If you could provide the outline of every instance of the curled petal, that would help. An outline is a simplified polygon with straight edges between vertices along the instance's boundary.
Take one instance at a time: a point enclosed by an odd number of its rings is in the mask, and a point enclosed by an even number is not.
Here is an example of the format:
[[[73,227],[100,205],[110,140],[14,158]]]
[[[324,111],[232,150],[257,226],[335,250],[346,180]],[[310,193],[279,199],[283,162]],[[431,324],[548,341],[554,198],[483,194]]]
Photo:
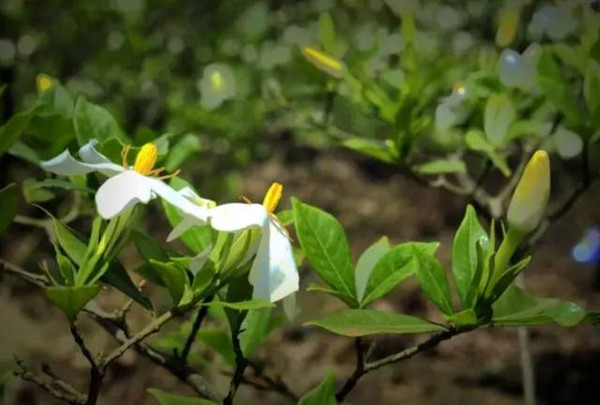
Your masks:
[[[209,210],[209,215],[211,226],[218,231],[231,232],[235,232],[257,227],[265,228],[268,221],[268,214],[266,208],[259,204],[231,203],[218,206]]]
[[[174,227],[167,237],[167,242],[170,242],[178,238],[182,235],[193,226],[201,226],[206,224],[206,221],[198,219],[190,215],[186,215],[183,219],[178,225]]]
[[[154,178],[143,176],[154,194],[158,195],[167,202],[181,211],[186,215],[194,217],[198,223],[204,224],[208,219],[208,209],[206,205],[197,205],[180,193],[165,183],[161,180]]]
[[[274,302],[282,299],[299,290],[299,277],[290,242],[287,236],[275,221],[269,221],[268,227],[264,228],[263,233],[255,260],[250,271],[249,280],[254,287],[253,297],[265,299]]]
[[[64,151],[64,152],[49,160],[40,162],[40,164],[43,169],[59,175],[70,176],[75,175],[86,174],[91,172],[98,171],[108,176],[112,176],[125,171],[122,167],[108,161],[108,159],[103,163],[89,163],[81,162],[73,158],[68,149]],[[89,149],[86,149],[83,154],[90,158],[94,153]],[[94,150],[96,154],[96,158],[98,161],[98,156],[104,157]],[[89,145],[89,144],[82,148],[82,149]]]
[[[98,190],[95,198],[98,211],[103,218],[109,219],[122,213],[123,211],[139,202],[148,203],[152,197],[152,188],[148,178],[134,171],[127,171],[112,177],[102,184]]]

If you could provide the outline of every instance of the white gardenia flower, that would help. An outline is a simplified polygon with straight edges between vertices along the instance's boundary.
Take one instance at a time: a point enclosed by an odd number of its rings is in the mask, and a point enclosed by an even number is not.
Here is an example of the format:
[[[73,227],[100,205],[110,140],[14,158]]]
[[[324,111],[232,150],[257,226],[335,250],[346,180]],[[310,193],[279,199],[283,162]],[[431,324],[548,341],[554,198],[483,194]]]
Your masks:
[[[145,203],[158,196],[182,211],[186,215],[193,215],[198,221],[207,219],[207,207],[194,204],[189,198],[170,187],[163,180],[177,175],[179,171],[172,174],[158,177],[163,170],[162,168],[154,169],[157,156],[157,149],[155,145],[150,143],[144,145],[137,154],[134,166],[128,166],[127,157],[130,147],[126,146],[123,151],[123,165],[117,165],[101,154],[94,147],[96,141],[91,140],[79,150],[80,161],[74,159],[68,150],[50,160],[41,162],[41,167],[50,172],[60,175],[68,176],[85,174],[97,171],[109,177],[98,189],[95,198],[98,211],[103,218],[110,219],[121,214],[127,209],[140,202]]]
[[[288,234],[273,213],[277,206],[282,194],[282,186],[278,183],[274,183],[269,189],[262,204],[248,203],[233,203],[220,205],[208,210],[208,223],[215,229],[219,231],[235,233],[250,229],[257,228],[261,231],[255,258],[249,273],[249,281],[254,286],[253,297],[274,302],[284,299],[284,308],[289,317],[293,313],[294,299],[294,294],[299,288],[299,276]],[[194,225],[194,218],[186,218],[168,238],[172,239]]]

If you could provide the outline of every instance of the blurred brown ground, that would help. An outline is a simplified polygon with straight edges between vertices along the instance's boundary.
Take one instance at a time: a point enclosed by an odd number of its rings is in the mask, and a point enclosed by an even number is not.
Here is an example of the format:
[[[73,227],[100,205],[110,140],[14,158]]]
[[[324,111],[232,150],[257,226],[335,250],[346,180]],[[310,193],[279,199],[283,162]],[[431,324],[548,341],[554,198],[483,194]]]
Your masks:
[[[411,240],[437,240],[443,243],[438,257],[449,268],[452,235],[463,214],[466,201],[442,190],[420,186],[385,167],[375,165],[344,151],[329,151],[299,157],[279,153],[267,161],[256,164],[246,172],[243,194],[258,201],[271,182],[277,180],[285,185],[284,208],[289,208],[289,197],[294,195],[335,215],[346,228],[355,256],[379,237],[386,235],[395,243]],[[364,378],[347,399],[347,404],[522,404],[517,329],[476,331],[444,343],[436,349],[406,362],[375,371]],[[60,376],[85,391],[87,376],[87,364],[72,341],[64,316],[47,302],[39,291],[21,281],[5,276],[0,287],[0,370],[12,368],[14,352],[34,366],[46,360]],[[256,356],[266,360],[269,370],[277,370],[297,393],[305,392],[317,384],[330,369],[336,370],[339,384],[352,371],[354,363],[352,340],[301,326],[302,321],[341,308],[337,301],[318,293],[302,292],[298,298],[302,312],[296,323],[273,335]],[[597,182],[570,212],[553,225],[543,239],[526,274],[526,283],[533,293],[572,300],[590,309],[600,309],[600,269],[579,265],[570,259],[570,250],[588,227],[600,225],[600,188]],[[575,328],[545,327],[532,329],[532,350],[537,372],[539,404],[597,404],[597,388],[600,384],[600,334],[589,325]],[[132,353],[127,353],[111,370],[105,382],[100,404],[155,404],[145,391],[149,386],[190,395],[171,375]],[[38,257],[47,247],[45,234],[14,225],[0,250],[1,257],[19,262]],[[411,280],[399,286],[387,299],[375,304],[376,308],[438,318],[435,309],[426,304],[417,284]],[[56,404],[49,395],[28,383],[13,378],[6,389],[6,405]],[[241,404],[287,404],[286,400],[275,394],[260,392],[242,385],[236,403]],[[423,338],[417,337],[379,337],[373,356],[382,356],[395,352]],[[82,327],[91,347],[97,351],[114,347],[113,339],[92,323],[83,321]],[[224,392],[228,379],[220,373],[224,365],[215,361],[207,371],[217,390]],[[107,290],[100,295],[101,304],[108,309],[115,309],[125,301],[121,295]],[[149,227],[157,238],[164,238],[169,229],[161,217]],[[121,256],[127,268],[134,268],[139,259],[133,249],[127,248]],[[134,328],[142,326],[147,317],[138,310],[132,314]],[[302,286],[317,281],[313,272],[303,268]],[[157,288],[149,288],[155,302],[166,302],[166,294]],[[570,184],[559,181],[560,187],[554,194],[568,192]]]

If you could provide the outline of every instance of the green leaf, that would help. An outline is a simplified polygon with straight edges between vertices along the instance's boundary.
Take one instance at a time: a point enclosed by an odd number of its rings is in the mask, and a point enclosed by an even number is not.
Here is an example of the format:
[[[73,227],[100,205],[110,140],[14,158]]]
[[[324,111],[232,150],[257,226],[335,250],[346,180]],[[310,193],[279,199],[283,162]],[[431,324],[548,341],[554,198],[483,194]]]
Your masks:
[[[212,301],[208,303],[199,304],[204,306],[228,308],[240,311],[274,307],[275,305],[266,300],[262,299],[254,299],[250,300],[234,302],[216,301]]]
[[[0,156],[3,154],[22,136],[29,125],[32,113],[29,111],[23,111],[12,116],[0,129]]]
[[[386,237],[382,237],[382,238],[370,246],[363,252],[359,258],[355,270],[355,274],[357,295],[359,302],[363,299],[367,284],[371,274],[376,264],[390,249],[389,239]]]
[[[507,94],[498,94],[489,98],[486,104],[484,115],[484,127],[487,138],[493,145],[501,145],[505,142],[509,127],[514,120],[516,115],[514,108]]]
[[[542,51],[537,65],[538,73],[538,84],[549,100],[555,107],[563,113],[570,127],[576,127],[580,124],[579,117],[579,111],[575,103],[576,99],[573,88],[561,71],[560,67],[550,52]]]
[[[180,302],[184,294],[186,285],[190,283],[189,282],[186,274],[186,270],[173,263],[167,262],[162,262],[152,259],[149,262],[162,270],[159,273],[165,286],[172,297],[174,306],[177,306]]]
[[[484,137],[484,133],[479,130],[470,130],[466,135],[465,140],[466,144],[469,149],[485,153],[492,162],[496,168],[500,170],[504,176],[508,177],[511,173],[510,167],[508,165],[504,156],[500,153],[496,151],[496,147]],[[511,139],[510,131],[513,127],[512,124],[506,140]]]
[[[112,138],[116,138],[123,144],[129,143],[118,124],[111,114],[104,108],[88,101],[81,95],[77,100],[74,110],[73,118],[73,122],[77,138],[80,145],[84,145],[91,140],[94,139],[102,143]]]
[[[388,149],[384,143],[369,139],[357,138],[353,138],[342,141],[343,146],[363,154],[377,159],[387,163],[391,163],[394,161],[393,157],[389,153]]]
[[[321,13],[319,17],[318,25],[319,31],[319,42],[323,50],[327,53],[334,55],[336,54],[336,37],[334,21],[329,13]]]
[[[486,291],[486,296],[489,300],[489,302],[493,302],[497,300],[513,282],[520,273],[527,267],[531,260],[531,256],[528,256],[509,268],[500,275],[495,277],[493,287],[490,292]]]
[[[373,269],[368,280],[363,300],[360,302],[363,308],[375,300],[383,297],[393,290],[398,284],[416,273],[416,267],[413,259],[415,250],[419,250],[426,255],[433,255],[439,246],[438,242],[426,243],[411,242],[398,245],[385,254],[377,263]]]
[[[586,101],[588,109],[591,115],[596,116],[600,111],[600,64],[592,60],[589,60],[587,66],[584,79],[584,97]]]
[[[79,237],[76,233],[67,226],[63,224],[57,219],[44,210],[50,217],[52,221],[54,230],[54,234],[60,246],[68,256],[75,264],[80,265],[84,262],[87,250],[86,244]]]
[[[55,194],[42,187],[39,186],[39,182],[32,178],[30,178],[23,181],[22,185],[23,195],[25,200],[28,204],[44,202],[48,201],[55,198]]]
[[[493,306],[493,324],[497,326],[526,326],[556,323],[563,326],[575,326],[584,320],[586,316],[586,312],[580,307],[574,303],[552,299],[535,297],[512,284]]]
[[[323,280],[333,288],[351,298],[356,299],[356,293],[353,266],[351,260],[349,247],[344,230],[338,221],[331,215],[317,208],[303,203],[294,197],[292,200],[297,234],[300,243],[309,261],[314,269]]]
[[[0,235],[6,230],[13,220],[17,214],[18,208],[18,197],[15,184],[11,183],[0,190]]]
[[[152,304],[148,298],[142,294],[135,284],[134,284],[126,270],[119,261],[115,260],[111,264],[106,272],[102,276],[99,280],[114,287],[135,301],[143,307],[151,311],[153,308]]]
[[[474,304],[475,296],[469,294],[478,268],[477,243],[481,241],[484,250],[487,250],[488,237],[487,233],[479,222],[475,209],[470,204],[467,208],[465,215],[454,237],[452,256],[452,269],[454,280],[462,305],[463,309],[471,308]]]
[[[193,226],[179,237],[187,247],[194,253],[200,253],[207,247],[212,244],[212,231],[210,226]],[[170,224],[174,227],[180,224],[184,217],[178,209],[168,203],[164,200],[162,200],[163,208]],[[180,190],[186,187],[189,187],[194,190],[193,186],[185,180],[176,177],[170,180],[170,185],[176,190]]]
[[[338,404],[335,394],[336,387],[335,384],[335,375],[333,372],[329,372],[321,384],[314,389],[309,392],[305,395],[299,400],[298,405],[334,405]]]
[[[466,167],[465,163],[461,160],[457,159],[439,159],[414,167],[417,172],[426,175],[445,174],[454,173],[466,173]]]
[[[318,292],[323,293],[334,296],[342,301],[351,307],[356,305],[356,301],[352,298],[343,293],[333,289],[329,287],[323,286],[316,284],[310,284],[306,289],[306,291],[311,292]]]
[[[436,259],[416,248],[413,248],[414,255],[413,259],[416,266],[416,273],[423,290],[431,301],[447,316],[453,315],[453,309],[452,298],[449,284],[444,270]]]
[[[230,335],[222,330],[206,329],[200,329],[196,336],[196,341],[200,341],[219,353],[228,364],[233,365],[235,364],[235,355]]]
[[[377,334],[405,334],[426,333],[446,330],[443,326],[435,324],[423,319],[416,317],[402,314],[360,309],[348,309],[330,314],[323,318],[305,323],[308,325],[312,325],[320,327],[340,335],[351,337],[356,337]]]
[[[70,322],[74,321],[76,316],[82,308],[98,294],[101,288],[101,285],[89,285],[87,286],[72,287],[60,286],[45,287],[44,292],[46,297],[61,309],[69,318]]]
[[[150,388],[146,391],[155,397],[159,405],[217,405],[217,403],[212,401],[198,398],[171,394],[155,388]]]
[[[243,332],[240,335],[240,343],[245,357],[248,358],[252,355],[260,343],[265,340],[270,331],[269,327],[269,323],[271,312],[271,308],[258,309],[250,310],[244,320],[242,327]]]

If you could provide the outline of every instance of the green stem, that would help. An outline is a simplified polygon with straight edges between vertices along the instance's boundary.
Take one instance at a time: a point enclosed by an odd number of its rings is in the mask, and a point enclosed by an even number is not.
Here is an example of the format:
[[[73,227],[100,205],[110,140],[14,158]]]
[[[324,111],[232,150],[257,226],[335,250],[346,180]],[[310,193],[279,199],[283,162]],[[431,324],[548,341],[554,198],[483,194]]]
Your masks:
[[[505,270],[509,267],[510,261],[516,250],[524,238],[525,234],[511,227],[508,231],[497,252],[495,259],[494,271],[492,280],[495,280],[506,271]]]

